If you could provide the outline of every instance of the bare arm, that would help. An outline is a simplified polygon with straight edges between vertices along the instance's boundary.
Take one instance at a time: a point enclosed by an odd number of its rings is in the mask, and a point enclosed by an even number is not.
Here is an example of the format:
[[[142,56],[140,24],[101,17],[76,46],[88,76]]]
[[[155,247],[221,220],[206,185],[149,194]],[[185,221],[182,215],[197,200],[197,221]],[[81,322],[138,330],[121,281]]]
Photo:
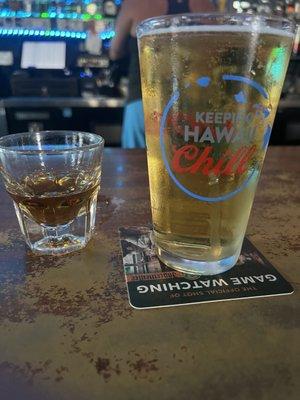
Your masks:
[[[132,16],[132,4],[130,0],[124,0],[116,22],[115,30],[116,32],[115,36],[112,41],[109,53],[110,59],[114,61],[123,57],[126,53],[126,46],[128,38],[130,34],[131,26],[133,22]]]

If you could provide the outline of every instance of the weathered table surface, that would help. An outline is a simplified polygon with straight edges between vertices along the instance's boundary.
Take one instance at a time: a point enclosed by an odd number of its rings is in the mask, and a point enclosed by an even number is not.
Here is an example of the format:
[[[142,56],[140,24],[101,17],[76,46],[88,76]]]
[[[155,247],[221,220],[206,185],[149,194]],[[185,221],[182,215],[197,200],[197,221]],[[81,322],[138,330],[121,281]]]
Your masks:
[[[298,399],[300,395],[299,366],[299,284],[300,280],[299,263],[299,148],[269,148],[248,229],[248,236],[263,253],[294,286],[294,295],[140,311],[132,309],[128,303],[118,239],[118,226],[140,225],[150,222],[149,199],[145,152],[141,150],[127,151],[106,149],[102,186],[98,209],[97,228],[94,238],[84,251],[64,257],[54,258],[33,256],[26,248],[19,231],[11,201],[2,189],[0,193],[0,247],[0,399],[52,400],[119,399],[264,399],[269,400]]]

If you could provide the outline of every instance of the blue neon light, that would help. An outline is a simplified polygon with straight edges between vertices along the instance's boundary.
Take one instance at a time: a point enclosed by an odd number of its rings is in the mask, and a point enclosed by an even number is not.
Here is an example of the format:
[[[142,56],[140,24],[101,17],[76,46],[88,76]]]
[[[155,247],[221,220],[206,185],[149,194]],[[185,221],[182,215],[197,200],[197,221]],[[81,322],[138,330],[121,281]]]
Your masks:
[[[41,12],[43,13],[35,12],[28,12],[20,10],[18,11],[14,11],[7,9],[3,9],[5,10],[0,10],[0,18],[29,18],[34,17],[32,18],[54,19],[58,18],[61,19],[65,19],[84,20],[86,14],[79,14],[76,12],[65,12],[67,13],[61,12],[57,13],[54,8],[53,10],[49,9],[48,12]],[[87,0],[89,1],[85,4],[89,4],[92,0]],[[102,14],[98,14],[96,15],[100,15]],[[92,15],[91,18],[93,19]],[[44,15],[47,14],[47,16]]]
[[[12,29],[0,28],[0,36],[26,36],[45,37],[43,36],[57,37],[79,39],[85,39],[87,36],[86,32],[72,32],[68,31],[52,30],[45,30],[29,29],[25,29],[21,28],[17,29],[16,28]]]
[[[102,40],[111,39],[115,36],[115,31],[105,31],[101,33],[100,36]]]

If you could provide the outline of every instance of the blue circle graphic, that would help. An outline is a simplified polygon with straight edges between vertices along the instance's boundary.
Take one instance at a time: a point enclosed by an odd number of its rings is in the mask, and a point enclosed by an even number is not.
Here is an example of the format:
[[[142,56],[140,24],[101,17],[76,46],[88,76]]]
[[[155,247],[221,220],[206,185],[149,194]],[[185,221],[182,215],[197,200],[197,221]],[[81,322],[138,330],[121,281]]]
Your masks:
[[[257,177],[258,171],[254,170],[237,189],[221,196],[213,197],[209,197],[203,196],[189,190],[177,179],[170,166],[167,156],[164,140],[164,131],[168,114],[173,105],[180,99],[180,93],[177,89],[170,98],[163,112],[160,125],[160,145],[164,163],[169,175],[177,187],[189,196],[197,200],[207,202],[214,203],[227,200],[233,197],[245,189],[250,184],[251,180]],[[254,88],[266,99],[268,99],[268,95],[265,89],[260,84],[253,80],[241,76],[231,75],[223,75],[222,78],[225,81],[237,81],[242,82]],[[206,87],[209,85],[210,81],[209,77],[201,77],[196,81],[200,87]],[[265,149],[267,146],[271,131],[271,126],[268,125],[265,132],[264,137],[263,149]],[[263,114],[266,119],[269,114],[267,115]]]

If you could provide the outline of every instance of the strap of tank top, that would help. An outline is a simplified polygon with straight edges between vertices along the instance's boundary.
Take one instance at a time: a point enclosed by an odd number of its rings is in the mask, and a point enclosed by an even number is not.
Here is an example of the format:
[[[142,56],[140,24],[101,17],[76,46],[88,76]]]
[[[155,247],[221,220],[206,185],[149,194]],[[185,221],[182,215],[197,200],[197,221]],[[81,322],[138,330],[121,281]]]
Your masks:
[[[191,12],[189,6],[189,0],[168,0],[168,9],[167,14],[174,14],[187,13]]]

